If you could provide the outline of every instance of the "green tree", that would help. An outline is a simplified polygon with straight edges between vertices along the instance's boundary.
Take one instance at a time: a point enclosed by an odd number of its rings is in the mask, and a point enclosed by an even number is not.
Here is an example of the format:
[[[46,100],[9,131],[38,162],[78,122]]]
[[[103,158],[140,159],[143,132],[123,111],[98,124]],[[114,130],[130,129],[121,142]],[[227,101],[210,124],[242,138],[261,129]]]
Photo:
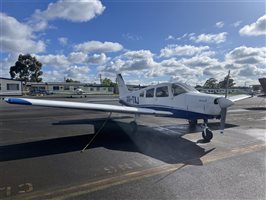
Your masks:
[[[217,85],[217,80],[215,78],[211,78],[207,80],[203,86],[204,88],[208,88],[212,89],[217,88],[218,84]]]
[[[42,65],[42,63],[37,60],[36,57],[32,57],[30,54],[26,54],[24,55],[20,54],[18,58],[18,60],[15,64],[15,65],[10,67],[10,71],[9,72],[12,79],[23,81],[26,86],[27,81],[28,82],[41,82],[42,80],[43,79],[39,77],[44,73],[41,71]]]
[[[103,85],[101,86],[109,87],[113,87],[114,89],[114,93],[118,94],[116,93],[118,93],[118,88],[117,83],[112,82],[110,79],[106,78],[104,79],[103,79],[101,84]]]
[[[114,83],[109,79],[108,78],[104,78],[102,81],[102,86],[107,86],[108,87],[113,86]]]
[[[77,81],[70,78],[67,78],[65,82],[74,83],[80,83],[80,81]]]
[[[229,78],[228,87],[228,88],[233,87],[235,85],[234,81],[231,76],[227,76],[229,75],[225,76],[224,80],[220,81],[218,84],[219,88],[226,88],[227,86],[227,81]]]

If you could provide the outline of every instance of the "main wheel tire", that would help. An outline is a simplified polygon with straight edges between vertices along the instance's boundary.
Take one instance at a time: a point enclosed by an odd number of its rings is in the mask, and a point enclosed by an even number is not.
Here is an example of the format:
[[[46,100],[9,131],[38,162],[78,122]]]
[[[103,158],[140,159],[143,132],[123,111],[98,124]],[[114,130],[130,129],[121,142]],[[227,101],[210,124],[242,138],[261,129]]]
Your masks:
[[[213,138],[213,134],[212,131],[211,131],[208,129],[204,130],[206,131],[203,130],[202,132],[202,136],[205,141],[208,142]]]
[[[135,121],[131,121],[133,122],[130,122],[130,131],[131,133],[135,133],[137,130],[138,126],[136,122]]]
[[[190,128],[191,127],[195,127],[197,124],[197,120],[188,120]]]

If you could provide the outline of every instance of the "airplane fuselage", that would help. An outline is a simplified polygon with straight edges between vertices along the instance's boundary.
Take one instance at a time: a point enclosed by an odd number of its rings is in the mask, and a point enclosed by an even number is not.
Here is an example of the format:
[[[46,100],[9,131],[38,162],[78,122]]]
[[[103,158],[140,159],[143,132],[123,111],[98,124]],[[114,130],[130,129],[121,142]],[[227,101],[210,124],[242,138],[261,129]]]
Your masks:
[[[131,92],[125,95],[120,97],[120,103],[129,106],[147,108],[164,111],[168,111],[174,114],[169,117],[182,118],[191,120],[202,119],[206,119],[219,118],[220,116],[221,108],[216,100],[220,96],[201,93],[189,86],[181,83],[165,83],[154,86],[150,86],[146,88],[136,91]]]

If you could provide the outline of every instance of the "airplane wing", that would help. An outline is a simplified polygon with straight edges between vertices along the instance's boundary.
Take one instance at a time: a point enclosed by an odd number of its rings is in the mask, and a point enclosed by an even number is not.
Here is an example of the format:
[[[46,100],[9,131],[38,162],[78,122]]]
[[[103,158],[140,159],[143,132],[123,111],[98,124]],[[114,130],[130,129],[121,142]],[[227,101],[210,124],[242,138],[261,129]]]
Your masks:
[[[244,99],[251,98],[251,96],[249,95],[237,95],[233,96],[230,96],[227,98],[233,102],[239,101]]]
[[[94,100],[93,98],[86,101],[87,102],[91,103],[98,102],[114,102],[114,101],[118,102],[120,100],[118,98],[114,98],[104,99],[95,98]]]
[[[37,106],[51,107],[62,108],[80,109],[83,110],[92,110],[110,112],[124,113],[135,114],[141,114],[150,115],[161,116],[172,115],[173,113],[165,111],[159,111],[151,109],[139,108],[135,107],[121,106],[116,105],[100,104],[87,103],[75,102],[62,101],[46,100],[35,99],[21,98],[16,98],[8,97],[4,99],[7,103],[14,104],[30,105]]]

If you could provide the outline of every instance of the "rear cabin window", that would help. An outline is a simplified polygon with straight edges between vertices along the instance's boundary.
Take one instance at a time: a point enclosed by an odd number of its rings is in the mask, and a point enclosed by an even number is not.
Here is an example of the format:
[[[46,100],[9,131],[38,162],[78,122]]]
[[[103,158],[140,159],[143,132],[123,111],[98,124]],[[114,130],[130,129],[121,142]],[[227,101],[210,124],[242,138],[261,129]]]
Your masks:
[[[186,93],[186,89],[185,91],[182,87],[178,86],[180,85],[172,84],[172,90],[173,96],[176,96],[183,93]]]
[[[140,94],[140,97],[144,97],[144,92],[143,90]]]
[[[169,86],[162,86],[164,87],[160,87],[156,88],[156,97],[168,97],[169,96],[168,87]]]
[[[150,98],[154,97],[154,88],[147,90],[146,91],[146,98]]]

